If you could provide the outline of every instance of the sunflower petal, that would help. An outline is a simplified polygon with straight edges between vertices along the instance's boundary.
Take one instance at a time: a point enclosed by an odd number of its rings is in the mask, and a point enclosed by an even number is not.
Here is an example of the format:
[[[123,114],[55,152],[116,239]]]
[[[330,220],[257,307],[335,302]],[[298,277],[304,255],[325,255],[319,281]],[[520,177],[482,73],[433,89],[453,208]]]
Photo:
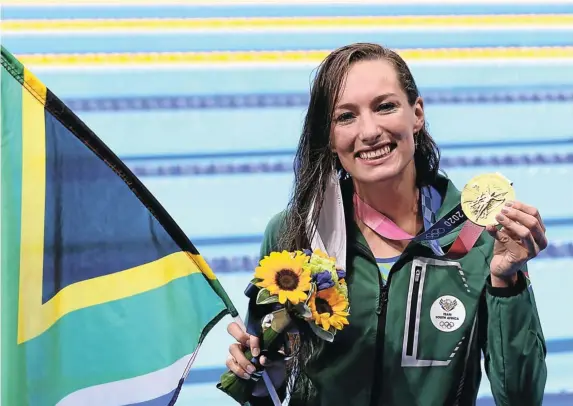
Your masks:
[[[288,297],[287,296],[287,291],[281,290],[279,288],[278,293],[279,303],[284,304],[286,303]]]
[[[307,293],[306,295],[303,291],[297,290],[295,291],[293,291],[293,296],[295,295],[299,302],[305,301],[307,298]]]
[[[297,290],[303,291],[307,291],[310,290],[310,284],[311,280],[309,277],[308,280],[302,280],[302,277],[299,281],[299,286],[298,284]]]
[[[267,285],[267,289],[268,289],[271,295],[276,295],[280,290],[274,280]]]
[[[260,266],[255,269],[254,277],[260,279],[267,279],[270,275],[270,271],[269,269],[262,266]]]
[[[301,300],[300,301],[298,294],[297,296],[297,291],[284,291],[285,293],[285,295],[288,301],[294,305],[298,304]]]
[[[342,330],[343,327],[341,322],[338,320],[331,320],[331,323],[334,328],[338,330]]]
[[[347,303],[345,302],[340,302],[340,303],[334,305],[332,308],[334,312],[344,311],[346,309],[347,305]]]
[[[326,330],[329,330],[330,326],[330,322],[328,317],[322,317],[322,320],[321,320],[323,328]],[[325,314],[321,315],[324,316],[324,315]]]
[[[272,279],[265,279],[261,281],[256,283],[257,286],[265,288],[266,287],[272,286],[274,284],[274,280]]]

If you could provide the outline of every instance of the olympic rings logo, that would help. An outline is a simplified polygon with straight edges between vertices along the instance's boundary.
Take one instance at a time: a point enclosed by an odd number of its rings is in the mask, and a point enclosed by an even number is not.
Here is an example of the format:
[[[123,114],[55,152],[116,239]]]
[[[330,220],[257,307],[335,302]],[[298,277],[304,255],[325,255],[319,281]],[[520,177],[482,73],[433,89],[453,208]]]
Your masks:
[[[443,228],[432,229],[429,233],[426,233],[426,238],[430,238],[435,239],[441,236],[445,231],[445,229]]]
[[[441,321],[439,324],[439,326],[443,328],[450,329],[454,327],[454,323],[449,321]]]

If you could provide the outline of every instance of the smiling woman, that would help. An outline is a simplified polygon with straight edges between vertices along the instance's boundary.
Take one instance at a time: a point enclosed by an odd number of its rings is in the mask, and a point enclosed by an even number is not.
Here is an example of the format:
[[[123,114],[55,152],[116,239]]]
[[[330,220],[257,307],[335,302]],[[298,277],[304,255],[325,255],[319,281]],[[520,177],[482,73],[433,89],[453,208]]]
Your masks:
[[[408,95],[400,89],[401,85],[394,67],[389,61],[382,59],[375,59],[356,62],[348,72],[344,89],[335,107],[332,134],[333,150],[340,161],[340,166],[353,175],[357,187],[361,189],[360,184],[366,184],[392,178],[398,176],[411,176],[415,174],[414,160],[417,143],[428,147],[419,149],[418,160],[432,161],[430,166],[420,163],[420,176],[434,177],[438,160],[433,141],[425,129],[423,104],[413,83],[405,84],[404,88],[411,89]],[[380,131],[381,126],[387,129],[384,133]]]
[[[243,379],[249,379],[256,367],[243,354],[247,348],[269,372],[280,394],[291,393],[290,405],[351,405],[362,406],[428,404],[451,405],[474,404],[481,379],[480,358],[484,353],[485,367],[497,405],[541,405],[546,379],[545,342],[527,272],[527,262],[547,246],[543,221],[535,208],[520,202],[506,202],[493,223],[482,229],[467,220],[460,228],[461,193],[448,178],[439,173],[440,152],[425,127],[424,103],[408,66],[398,54],[377,44],[359,43],[336,49],[322,62],[315,78],[298,150],[293,198],[286,210],[273,217],[266,230],[260,256],[282,250],[324,249],[346,273],[350,308],[346,326],[331,343],[318,341],[304,325],[297,326],[297,336],[292,354],[259,354],[259,335],[262,316],[250,299],[248,335],[232,322],[227,329],[238,342],[231,345],[226,367]],[[312,310],[314,319],[336,326],[337,298],[322,296],[319,287]],[[267,392],[261,386],[252,393],[251,405],[273,404]]]

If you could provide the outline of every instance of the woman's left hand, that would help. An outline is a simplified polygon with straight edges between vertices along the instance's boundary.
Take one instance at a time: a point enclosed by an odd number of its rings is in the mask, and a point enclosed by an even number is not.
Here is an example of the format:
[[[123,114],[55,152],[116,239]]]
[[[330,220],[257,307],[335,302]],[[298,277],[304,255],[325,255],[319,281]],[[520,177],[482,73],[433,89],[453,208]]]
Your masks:
[[[495,280],[515,280],[517,273],[527,261],[535,257],[546,248],[548,243],[545,233],[546,229],[537,209],[523,203],[515,201],[505,205],[501,212],[496,218],[502,227],[499,231],[493,224],[485,228],[495,240],[492,260],[490,266],[490,270],[493,284]]]

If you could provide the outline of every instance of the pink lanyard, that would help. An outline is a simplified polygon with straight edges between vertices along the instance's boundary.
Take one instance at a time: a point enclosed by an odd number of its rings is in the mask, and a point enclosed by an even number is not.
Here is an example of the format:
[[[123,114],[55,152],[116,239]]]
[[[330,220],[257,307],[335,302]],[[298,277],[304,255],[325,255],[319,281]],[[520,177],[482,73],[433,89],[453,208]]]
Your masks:
[[[356,194],[353,195],[354,207],[356,215],[364,224],[381,237],[392,240],[405,240],[428,241],[435,240],[442,237],[448,233],[445,228],[439,228],[435,229],[433,225],[428,232],[424,232],[416,236],[410,235],[399,227],[390,219],[367,204]],[[466,219],[456,239],[448,251],[444,256],[453,259],[459,259],[467,254],[475,244],[484,228]],[[457,210],[455,208],[445,216]]]

